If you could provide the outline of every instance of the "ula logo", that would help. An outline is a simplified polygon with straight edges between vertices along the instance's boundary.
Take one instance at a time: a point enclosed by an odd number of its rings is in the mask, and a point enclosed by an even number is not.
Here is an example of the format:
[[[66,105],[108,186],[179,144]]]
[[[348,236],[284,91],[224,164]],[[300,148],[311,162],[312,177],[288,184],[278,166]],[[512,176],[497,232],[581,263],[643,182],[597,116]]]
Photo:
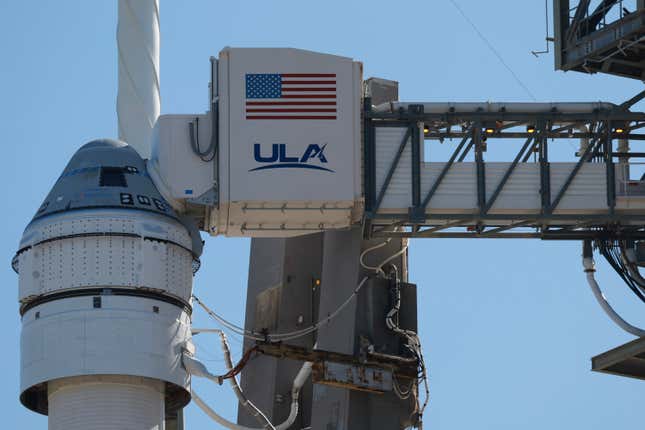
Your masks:
[[[261,144],[255,142],[254,147],[254,158],[256,162],[264,164],[261,166],[248,170],[253,171],[283,168],[294,168],[320,170],[332,172],[334,171],[320,165],[328,162],[324,152],[326,144],[321,147],[317,144],[310,144],[301,156],[287,156],[287,144],[272,144],[270,154],[262,152]]]

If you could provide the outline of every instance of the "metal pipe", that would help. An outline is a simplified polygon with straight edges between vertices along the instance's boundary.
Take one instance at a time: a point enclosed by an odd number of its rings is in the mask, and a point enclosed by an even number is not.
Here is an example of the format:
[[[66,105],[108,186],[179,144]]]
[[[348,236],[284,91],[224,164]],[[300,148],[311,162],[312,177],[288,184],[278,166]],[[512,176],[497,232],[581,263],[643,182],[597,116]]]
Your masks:
[[[126,142],[135,148],[142,158],[150,158],[152,133],[160,113],[159,59],[160,45],[159,6],[158,0],[118,0],[118,11],[117,43],[118,47],[118,85],[117,108],[119,139]]]
[[[585,241],[583,248],[583,265],[587,280],[596,300],[608,316],[620,327],[627,332],[636,336],[641,337],[645,336],[645,330],[632,325],[626,321],[611,307],[601,290],[594,276],[595,270],[595,266],[592,255],[591,245],[591,241]]]
[[[276,429],[267,417],[254,403],[249,400],[241,388],[235,376],[229,378],[229,383],[240,403],[258,422],[263,428],[267,429],[276,430]],[[232,371],[234,366],[231,357],[230,349],[225,335],[221,330],[219,333],[221,342],[221,346],[224,353],[225,364],[228,371]]]
[[[236,424],[227,420],[223,417],[210,408],[201,398],[194,389],[191,389],[191,396],[194,403],[212,419],[217,423],[228,429],[233,430],[257,430],[259,429],[247,427]]]
[[[579,157],[586,152],[587,148],[589,145],[589,141],[590,141],[588,137],[584,137],[580,139],[580,144],[578,152],[577,154],[575,155]],[[586,125],[582,124],[575,124],[571,126],[580,132],[585,134],[589,133],[589,129]]]
[[[260,422],[265,428],[273,428],[276,430],[287,430],[294,424],[299,412],[299,394],[304,384],[310,375],[312,370],[312,362],[305,362],[294,379],[291,392],[292,397],[292,401],[289,415],[286,420],[274,427],[263,413],[253,404],[247,399],[240,387],[235,377],[229,378],[231,386],[241,404],[249,410]],[[189,353],[183,352],[182,359],[184,366],[190,374],[207,378],[221,384],[219,378],[208,371],[205,365],[192,357]],[[196,395],[193,390],[193,399],[199,407],[218,423],[230,429],[237,430],[250,428],[234,424],[226,420],[211,409],[200,399]],[[197,328],[192,330],[194,335],[201,333],[217,333],[220,337],[226,365],[228,371],[233,370],[233,364],[231,358],[230,349],[224,332],[218,329],[201,329]]]

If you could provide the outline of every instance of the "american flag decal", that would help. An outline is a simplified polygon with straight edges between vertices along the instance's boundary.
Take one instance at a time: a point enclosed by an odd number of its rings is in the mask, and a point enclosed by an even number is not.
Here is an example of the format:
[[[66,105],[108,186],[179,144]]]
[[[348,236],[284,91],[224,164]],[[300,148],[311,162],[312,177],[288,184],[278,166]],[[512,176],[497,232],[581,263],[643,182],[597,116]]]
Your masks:
[[[291,74],[246,74],[245,78],[246,88],[246,103],[245,114],[247,120],[337,120],[337,95],[336,74],[324,73],[293,73]]]

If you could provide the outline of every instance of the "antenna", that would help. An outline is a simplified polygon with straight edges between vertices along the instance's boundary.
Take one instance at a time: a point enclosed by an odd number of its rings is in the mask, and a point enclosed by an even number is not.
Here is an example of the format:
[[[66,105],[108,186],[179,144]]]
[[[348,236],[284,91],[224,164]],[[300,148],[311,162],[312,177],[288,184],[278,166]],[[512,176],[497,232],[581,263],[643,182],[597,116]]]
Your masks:
[[[549,49],[549,42],[554,42],[554,38],[549,36],[549,30],[548,7],[548,0],[545,0],[545,24],[546,30],[545,43],[546,45],[545,50],[541,51],[531,51],[531,52],[536,58],[540,56],[539,55],[543,54],[547,54],[550,52]]]

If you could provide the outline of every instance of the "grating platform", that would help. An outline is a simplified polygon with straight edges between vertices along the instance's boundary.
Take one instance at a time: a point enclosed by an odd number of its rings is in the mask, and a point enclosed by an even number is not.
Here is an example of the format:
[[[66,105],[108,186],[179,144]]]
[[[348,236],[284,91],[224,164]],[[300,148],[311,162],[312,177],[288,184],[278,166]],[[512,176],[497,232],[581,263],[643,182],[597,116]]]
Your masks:
[[[608,351],[592,358],[592,370],[594,371],[635,378],[645,380],[645,337],[630,342]]]

